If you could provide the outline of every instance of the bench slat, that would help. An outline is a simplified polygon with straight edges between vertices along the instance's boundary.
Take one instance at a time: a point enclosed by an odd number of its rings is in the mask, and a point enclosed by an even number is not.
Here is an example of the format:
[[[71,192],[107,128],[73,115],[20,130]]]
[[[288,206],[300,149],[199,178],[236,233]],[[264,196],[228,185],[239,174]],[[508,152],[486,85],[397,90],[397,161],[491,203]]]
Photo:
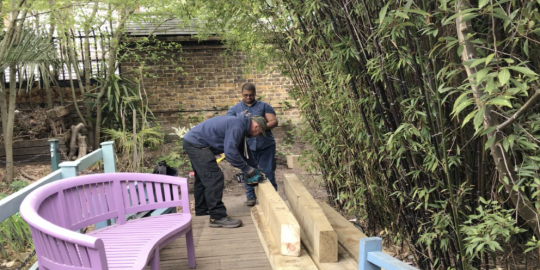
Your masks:
[[[127,269],[141,269],[149,262],[150,252],[152,247],[164,241],[170,237],[176,235],[180,232],[191,228],[191,216],[181,213],[175,214],[163,215],[151,218],[147,218],[132,220],[121,226],[113,225],[88,234],[102,239],[104,243],[109,267],[121,265]]]
[[[145,182],[145,184],[148,196],[148,202],[149,204],[153,204],[157,201],[155,201],[154,192],[154,188],[153,182]]]
[[[137,188],[136,190],[135,184],[133,181],[129,181],[129,188],[128,192],[130,196],[131,201],[131,205],[128,205],[126,208],[126,209],[130,207],[128,206],[134,207],[139,205],[137,193]]]

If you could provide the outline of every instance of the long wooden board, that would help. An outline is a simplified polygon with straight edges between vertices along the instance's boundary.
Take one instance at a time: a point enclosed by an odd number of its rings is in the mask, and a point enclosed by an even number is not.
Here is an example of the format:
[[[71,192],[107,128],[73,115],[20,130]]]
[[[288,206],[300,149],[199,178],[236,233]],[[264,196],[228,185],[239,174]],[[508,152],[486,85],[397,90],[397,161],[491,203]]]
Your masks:
[[[305,250],[301,250],[300,256],[296,257],[284,256],[281,253],[280,249],[273,239],[272,233],[268,225],[269,224],[264,213],[262,211],[262,207],[259,204],[251,209],[251,214],[260,239],[271,265],[273,270],[319,270]]]
[[[330,222],[335,230],[337,234],[338,238],[338,242],[344,247],[352,258],[358,263],[359,251],[359,242],[361,238],[368,237],[359,230],[350,222],[345,218],[338,212],[324,202],[318,202]]]
[[[262,182],[264,183],[259,183],[255,190],[260,206],[261,210],[266,216],[268,223],[267,223],[276,244],[279,248],[282,255],[291,256],[300,256],[301,252],[300,229],[300,225],[288,208],[283,200],[276,191],[269,181]]]
[[[313,198],[309,192],[295,174],[284,174],[284,191],[291,209],[301,226],[301,230],[305,233],[306,237],[301,239],[313,249],[312,255],[318,263],[332,263],[338,261],[338,237],[332,226],[322,209]]]
[[[36,140],[25,140],[17,141],[13,142],[13,147],[14,151],[16,149],[31,148],[43,146],[49,146],[49,139],[38,139]],[[55,138],[59,140],[59,145],[63,145],[65,142],[64,138]],[[5,151],[4,143],[0,143],[0,151],[3,152]]]

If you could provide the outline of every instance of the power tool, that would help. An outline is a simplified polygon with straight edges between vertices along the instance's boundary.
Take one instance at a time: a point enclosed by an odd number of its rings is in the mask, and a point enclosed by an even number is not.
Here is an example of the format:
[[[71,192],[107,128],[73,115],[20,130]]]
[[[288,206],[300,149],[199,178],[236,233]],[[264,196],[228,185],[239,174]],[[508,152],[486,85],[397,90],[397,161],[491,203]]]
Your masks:
[[[261,170],[255,169],[256,170],[254,176],[253,176],[250,178],[247,177],[245,173],[240,173],[236,174],[236,178],[239,183],[245,183],[249,186],[255,187],[256,186],[260,183],[264,182],[267,179],[264,173],[263,174]]]

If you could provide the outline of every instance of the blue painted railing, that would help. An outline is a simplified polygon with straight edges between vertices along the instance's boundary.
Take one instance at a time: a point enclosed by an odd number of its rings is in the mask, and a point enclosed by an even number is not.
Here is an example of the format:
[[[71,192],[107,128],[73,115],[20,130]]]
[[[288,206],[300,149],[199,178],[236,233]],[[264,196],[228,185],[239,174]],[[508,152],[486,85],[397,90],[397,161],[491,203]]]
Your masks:
[[[77,176],[79,172],[85,169],[94,163],[102,159],[104,163],[104,172],[115,172],[116,170],[114,155],[113,142],[105,142],[101,143],[102,148],[98,149],[76,161],[59,163],[58,140],[50,140],[51,150],[51,165],[53,169],[53,172],[20,190],[1,200],[0,201],[0,222],[2,222],[19,211],[20,205],[26,196],[32,191],[46,184],[66,178],[70,177]]]
[[[48,141],[50,144],[52,173],[40,179],[17,192],[12,194],[4,199],[0,200],[0,222],[2,222],[11,216],[17,213],[22,202],[27,195],[34,190],[46,184],[66,178],[77,176],[82,171],[98,161],[103,160],[104,170],[105,173],[112,173],[116,172],[116,167],[114,155],[114,142],[112,141],[101,143],[102,148],[98,149],[75,161],[68,161],[60,163],[60,156],[58,144],[58,140],[52,139]],[[38,268],[37,262],[29,270],[34,270]],[[95,224],[102,227],[107,225],[105,224]]]
[[[388,270],[418,270],[418,269],[395,258],[382,252],[382,239],[378,237],[360,238],[359,257],[359,270],[379,270],[383,269]]]

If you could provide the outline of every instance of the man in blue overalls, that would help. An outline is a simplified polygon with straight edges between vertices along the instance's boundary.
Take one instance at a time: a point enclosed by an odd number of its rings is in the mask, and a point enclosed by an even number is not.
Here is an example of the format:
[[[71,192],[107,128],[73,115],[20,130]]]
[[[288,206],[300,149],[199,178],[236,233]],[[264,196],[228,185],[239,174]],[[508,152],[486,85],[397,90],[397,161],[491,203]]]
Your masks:
[[[277,191],[277,185],[275,176],[276,162],[275,157],[276,149],[276,145],[274,137],[271,131],[272,128],[276,127],[278,123],[274,109],[268,104],[264,102],[255,100],[256,92],[255,84],[249,83],[245,83],[242,87],[242,101],[230,108],[226,115],[231,116],[238,116],[247,114],[253,116],[262,116],[267,120],[266,127],[266,137],[261,136],[257,137],[248,138],[248,145],[258,163],[261,170],[267,177]],[[254,206],[256,203],[256,196],[253,187],[244,184],[246,189],[247,203],[248,206]]]

